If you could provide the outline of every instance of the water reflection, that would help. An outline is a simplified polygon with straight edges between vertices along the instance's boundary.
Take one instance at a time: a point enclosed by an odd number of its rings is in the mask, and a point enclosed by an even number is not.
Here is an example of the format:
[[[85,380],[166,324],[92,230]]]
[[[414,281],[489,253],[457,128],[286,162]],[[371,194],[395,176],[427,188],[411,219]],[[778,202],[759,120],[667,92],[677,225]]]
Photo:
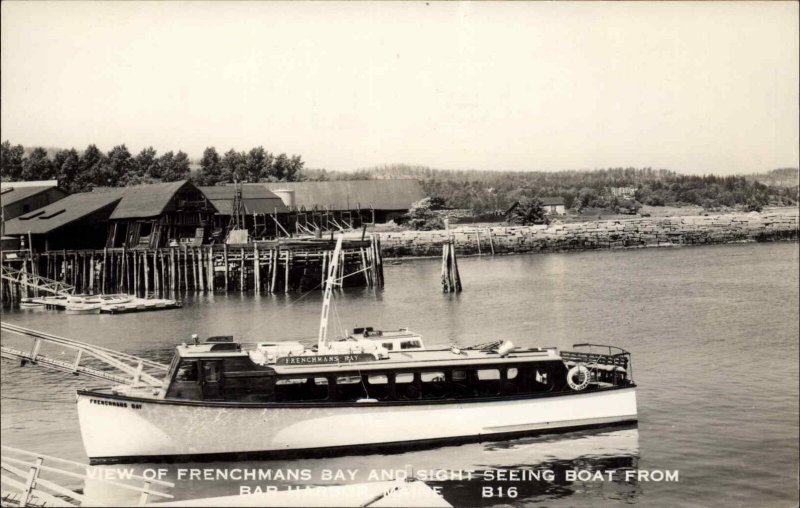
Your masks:
[[[625,471],[637,471],[639,458],[639,435],[635,425],[618,428],[531,437],[497,442],[468,444],[386,455],[371,455],[297,460],[118,465],[97,467],[108,475],[119,476],[127,471],[146,476],[161,473],[163,479],[177,484],[169,491],[178,500],[234,495],[244,492],[267,492],[271,489],[285,490],[310,486],[337,485],[413,477],[439,488],[444,498],[454,506],[489,506],[512,503],[569,502],[570,495],[590,493],[593,500],[634,500],[641,494],[637,481],[627,481]],[[95,505],[111,505],[138,502],[137,493],[108,486],[100,481],[87,481],[84,492]]]

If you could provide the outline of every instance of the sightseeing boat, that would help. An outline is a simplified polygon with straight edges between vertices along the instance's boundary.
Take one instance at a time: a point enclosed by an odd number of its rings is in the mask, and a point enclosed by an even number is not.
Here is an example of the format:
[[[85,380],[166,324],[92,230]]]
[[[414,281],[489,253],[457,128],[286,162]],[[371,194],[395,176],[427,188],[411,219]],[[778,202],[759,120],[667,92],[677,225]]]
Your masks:
[[[77,408],[85,450],[92,463],[125,462],[172,459],[214,459],[226,457],[337,454],[510,437],[520,435],[619,424],[638,420],[630,353],[610,346],[576,345],[577,351],[561,351],[556,348],[518,348],[506,340],[470,347],[426,347],[421,336],[406,329],[384,332],[362,327],[335,341],[328,338],[327,328],[332,286],[336,285],[337,266],[331,262],[316,345],[310,347],[297,342],[262,342],[248,348],[228,337],[211,337],[202,342],[196,337],[178,346],[162,384],[78,390]]]

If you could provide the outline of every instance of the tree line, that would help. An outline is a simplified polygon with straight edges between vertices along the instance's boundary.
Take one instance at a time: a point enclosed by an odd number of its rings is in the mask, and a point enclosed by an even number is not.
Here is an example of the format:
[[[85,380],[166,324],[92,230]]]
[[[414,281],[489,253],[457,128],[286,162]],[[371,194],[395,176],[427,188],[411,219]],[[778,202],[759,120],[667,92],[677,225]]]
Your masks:
[[[187,154],[182,151],[169,151],[160,155],[151,147],[145,148],[134,156],[124,144],[116,146],[107,152],[102,151],[93,143],[80,153],[76,148],[52,150],[40,147],[27,150],[21,145],[13,145],[8,141],[3,141],[1,151],[0,176],[5,181],[58,180],[60,186],[70,192],[82,192],[98,186],[115,187],[189,179],[200,185],[213,185],[232,182],[291,181],[299,179],[304,163],[300,156],[274,155],[262,147],[240,152],[232,149],[220,156],[214,147],[206,148],[198,167],[194,168]]]
[[[709,209],[738,206],[755,209],[769,205],[793,205],[798,203],[798,187],[796,181],[793,186],[769,186],[750,176],[683,175],[670,170],[647,168],[614,168],[595,170],[576,170],[545,172],[457,170],[438,170],[427,167],[396,164],[375,167],[344,174],[322,170],[309,171],[305,178],[318,180],[351,179],[413,178],[422,182],[426,195],[443,199],[449,208],[471,209],[479,213],[507,210],[513,203],[546,197],[562,197],[568,209],[579,210],[588,208],[611,209],[622,207],[633,208],[641,205],[662,206],[698,205]],[[625,188],[633,191],[632,200],[613,191]],[[764,175],[764,180],[768,182],[771,172]]]

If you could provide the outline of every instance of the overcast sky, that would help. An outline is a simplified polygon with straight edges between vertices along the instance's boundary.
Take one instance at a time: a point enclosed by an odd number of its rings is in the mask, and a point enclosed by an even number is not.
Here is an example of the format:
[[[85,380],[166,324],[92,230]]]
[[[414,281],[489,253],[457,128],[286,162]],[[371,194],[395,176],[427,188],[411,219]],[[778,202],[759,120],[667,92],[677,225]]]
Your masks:
[[[798,2],[621,3],[358,3],[88,2],[84,3],[2,2],[2,138],[16,144],[82,148],[93,142],[105,150],[124,142],[133,153],[150,144],[160,152],[181,149],[198,158],[205,147],[247,149],[261,144],[270,151],[301,154],[309,167],[347,170],[398,162],[453,169],[555,170],[625,166],[667,168],[689,173],[744,173],[798,165]]]

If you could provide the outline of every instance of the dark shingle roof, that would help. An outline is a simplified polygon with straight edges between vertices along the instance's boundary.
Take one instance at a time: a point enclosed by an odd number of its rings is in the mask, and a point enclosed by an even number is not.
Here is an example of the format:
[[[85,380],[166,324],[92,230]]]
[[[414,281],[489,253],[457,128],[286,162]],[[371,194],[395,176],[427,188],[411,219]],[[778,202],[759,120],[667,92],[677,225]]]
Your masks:
[[[289,211],[281,199],[262,184],[244,184],[242,187],[242,199],[246,213],[250,214],[255,213],[263,214],[270,213],[284,213]],[[198,187],[199,189],[213,205],[217,210],[219,215],[231,215],[235,191],[235,187],[231,185],[223,186],[208,186]]]
[[[27,198],[57,187],[56,185],[30,186],[22,186],[24,187],[15,186],[13,182],[3,182],[2,187],[2,191],[0,191],[0,202],[4,207],[12,204]]]
[[[183,186],[190,184],[187,180],[173,182],[152,184],[122,188],[124,198],[114,210],[110,219],[144,218],[157,216],[161,214],[174,196]],[[103,189],[94,192],[109,192],[109,190]]]
[[[93,192],[74,194],[66,197],[47,206],[33,211],[8,221],[5,224],[5,234],[12,235],[26,234],[29,230],[32,234],[39,234],[48,233],[63,226],[106,208],[110,214],[113,206],[122,199],[122,189],[117,189],[113,191],[98,193]]]
[[[565,203],[564,198],[560,197],[543,197],[539,199],[541,200],[542,205],[547,206],[564,205]]]
[[[425,197],[421,184],[418,180],[408,179],[384,180],[325,181],[319,182],[273,182],[262,184],[272,191],[286,189],[295,191],[295,208],[341,210],[353,210],[359,207],[363,209],[373,208],[383,210],[407,210],[415,202]]]

